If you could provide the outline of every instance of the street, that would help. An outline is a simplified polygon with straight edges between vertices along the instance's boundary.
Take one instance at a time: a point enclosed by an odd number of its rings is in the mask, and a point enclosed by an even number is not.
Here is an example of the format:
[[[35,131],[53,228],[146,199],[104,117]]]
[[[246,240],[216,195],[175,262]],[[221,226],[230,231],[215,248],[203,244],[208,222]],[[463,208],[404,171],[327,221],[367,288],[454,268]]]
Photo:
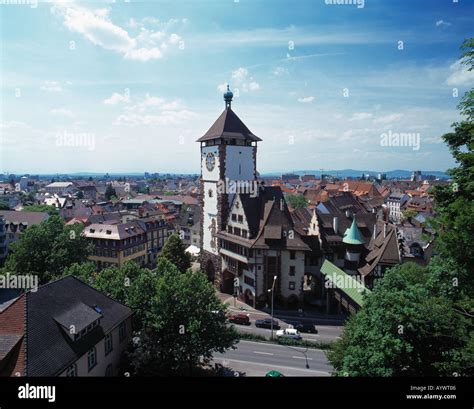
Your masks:
[[[329,376],[332,369],[327,359],[324,351],[316,349],[310,349],[304,348],[249,341],[240,341],[237,345],[237,349],[228,351],[224,354],[215,354],[214,358],[214,362],[222,365],[235,371],[235,376],[265,376],[270,370],[276,370],[280,372],[285,376]]]
[[[294,311],[275,311],[274,315],[274,319],[278,320],[279,324],[282,328],[287,328],[293,323],[297,322],[314,325],[319,333],[315,334],[302,333],[303,340],[326,343],[333,341],[339,338],[341,334],[343,326],[343,321],[334,317],[321,314],[317,316],[300,316]],[[266,312],[255,309],[244,303],[239,300],[235,300],[227,294],[217,292],[219,297],[227,306],[231,314],[248,314],[251,321],[251,326],[239,325],[235,325],[235,328],[238,332],[264,336],[270,339],[271,330],[260,328],[255,327],[255,320],[260,319],[264,319],[272,317]]]

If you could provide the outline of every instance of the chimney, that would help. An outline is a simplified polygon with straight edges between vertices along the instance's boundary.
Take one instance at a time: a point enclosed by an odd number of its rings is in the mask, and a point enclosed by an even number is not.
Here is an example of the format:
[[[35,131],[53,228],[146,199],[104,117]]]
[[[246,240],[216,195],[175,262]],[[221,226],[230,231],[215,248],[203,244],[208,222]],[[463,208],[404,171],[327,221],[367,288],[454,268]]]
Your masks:
[[[333,219],[333,229],[337,235],[338,231],[339,233],[339,220],[337,216],[334,216]]]
[[[387,223],[384,223],[384,228],[383,235],[384,239],[386,237],[387,229]]]

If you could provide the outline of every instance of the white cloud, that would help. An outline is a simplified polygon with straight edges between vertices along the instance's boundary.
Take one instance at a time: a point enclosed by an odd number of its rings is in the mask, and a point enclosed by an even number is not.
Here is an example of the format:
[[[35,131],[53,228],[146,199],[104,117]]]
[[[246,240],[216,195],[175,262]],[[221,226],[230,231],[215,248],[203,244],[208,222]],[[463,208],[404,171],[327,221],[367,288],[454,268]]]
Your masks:
[[[298,102],[303,103],[310,103],[314,101],[315,97],[313,96],[308,96],[306,97],[302,97],[298,98]]]
[[[56,81],[44,81],[43,83],[40,87],[41,90],[49,92],[58,92],[62,91],[62,88],[60,84]]]
[[[125,59],[136,60],[144,62],[151,60],[158,59],[162,57],[162,52],[159,48],[153,47],[155,48],[144,48],[134,49],[130,50],[125,53]]]
[[[128,103],[130,99],[129,96],[130,95],[115,93],[113,93],[110,97],[104,100],[103,103],[107,105],[116,105],[116,104],[124,102],[124,103]]]
[[[474,71],[468,71],[466,65],[462,64],[460,60],[458,60],[450,66],[451,73],[447,79],[446,83],[451,86],[471,86],[474,82]]]
[[[74,117],[74,115],[71,110],[64,108],[56,108],[50,110],[50,114],[57,116],[67,117],[70,118]]]
[[[255,81],[253,77],[249,77],[249,70],[243,67],[240,67],[232,72],[232,78],[236,87],[240,87],[245,92],[249,92],[256,91],[260,89],[259,83]]]
[[[248,83],[244,83],[243,86],[244,91],[256,91],[260,89],[260,85],[256,82],[254,81],[252,81],[247,84]]]
[[[353,121],[368,119],[372,117],[372,114],[370,113],[363,112],[359,113],[354,113],[350,119],[348,120]]]
[[[169,43],[172,44],[177,44],[181,39],[181,37],[175,33],[172,33],[169,37]]]
[[[167,100],[161,97],[154,96],[147,93],[143,96],[139,98],[134,98],[134,104],[125,106],[123,111],[116,119],[113,124],[117,126],[123,125],[132,126],[158,124],[165,125],[182,123],[187,120],[192,119],[197,117],[196,113],[189,110],[184,107],[182,101],[178,99],[171,100]]]
[[[397,113],[393,113],[395,114],[391,114],[383,116],[376,118],[374,118],[373,122],[379,124],[377,123],[384,124],[389,123],[400,120],[403,116],[403,114]]]
[[[147,17],[138,22],[131,17],[125,25],[132,30],[139,29],[139,33],[134,37],[125,29],[113,23],[109,16],[109,9],[105,8],[97,9],[89,9],[73,3],[59,3],[52,7],[52,12],[63,19],[63,23],[69,30],[81,34],[90,42],[105,49],[120,53],[125,59],[141,61],[157,60],[163,57],[163,52],[171,45],[176,45],[182,39],[178,34],[173,33],[167,37],[166,30],[183,20],[172,19],[162,24],[155,18]],[[146,29],[145,24],[152,24],[160,27],[159,31]]]
[[[276,67],[273,71],[273,75],[276,76],[281,76],[289,74],[289,70],[283,67]]]
[[[248,74],[248,70],[245,68],[241,67],[236,70],[232,72],[232,78],[236,80],[245,80]]]
[[[439,20],[435,23],[437,27],[448,27],[452,25],[451,23],[447,22],[446,22],[443,20]]]
[[[222,83],[224,84],[220,84],[217,86],[217,90],[221,92],[225,92],[227,88],[227,83]]]

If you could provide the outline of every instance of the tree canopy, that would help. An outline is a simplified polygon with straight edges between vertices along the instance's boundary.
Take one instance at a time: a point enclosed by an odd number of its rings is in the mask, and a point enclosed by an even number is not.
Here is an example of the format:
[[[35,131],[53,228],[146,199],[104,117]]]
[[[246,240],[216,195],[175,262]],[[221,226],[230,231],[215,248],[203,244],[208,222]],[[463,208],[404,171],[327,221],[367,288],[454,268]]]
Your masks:
[[[451,178],[451,184],[436,186],[434,190],[436,217],[430,221],[437,234],[435,243],[437,255],[432,258],[427,268],[404,264],[391,269],[377,284],[360,311],[347,322],[341,339],[335,342],[328,356],[335,369],[335,375],[386,376],[401,375],[474,376],[474,277],[472,273],[474,264],[474,155],[474,93],[472,89],[465,94],[458,107],[463,118],[452,125],[453,131],[443,136],[458,166],[447,171]],[[468,39],[461,45],[464,52],[461,61],[472,71],[474,67],[474,39]]]
[[[61,276],[64,268],[76,263],[85,262],[90,251],[90,246],[86,238],[81,235],[84,226],[77,224],[65,226],[64,222],[58,215],[53,215],[46,220],[39,224],[30,226],[22,234],[20,240],[10,245],[9,252],[5,265],[4,270],[10,272],[18,274],[38,274],[40,284],[46,283],[52,279]]]
[[[186,253],[186,246],[180,238],[178,234],[175,233],[168,237],[163,248],[160,253],[158,259],[166,259],[175,265],[179,270],[179,271],[184,272],[191,267],[191,259],[189,253]]]

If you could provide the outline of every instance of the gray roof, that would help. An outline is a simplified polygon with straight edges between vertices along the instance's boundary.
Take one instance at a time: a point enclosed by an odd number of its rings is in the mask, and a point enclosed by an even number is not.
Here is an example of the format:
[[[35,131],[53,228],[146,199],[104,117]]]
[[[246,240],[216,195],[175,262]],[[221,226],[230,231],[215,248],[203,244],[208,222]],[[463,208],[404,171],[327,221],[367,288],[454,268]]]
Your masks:
[[[4,218],[6,223],[19,223],[31,225],[38,224],[45,220],[49,217],[48,213],[44,212],[15,211],[0,210],[0,215]]]
[[[261,139],[254,135],[233,111],[229,108],[226,108],[207,132],[202,137],[197,140],[197,143],[222,137],[244,140],[257,141],[261,141]]]
[[[101,293],[74,276],[68,276],[40,287],[37,292],[27,292],[27,376],[57,376],[102,339],[105,335],[131,315],[131,310],[126,306]],[[75,342],[69,337],[57,322],[55,318],[60,317],[67,317],[70,310],[81,304],[92,308],[99,306],[103,314],[99,325]]]
[[[85,228],[83,233],[85,237],[90,238],[121,240],[136,236],[142,234],[146,233],[146,226],[144,222],[140,220],[134,220],[126,223],[116,224],[102,224],[98,223],[92,224]]]
[[[101,314],[96,311],[93,307],[87,305],[82,302],[78,302],[66,311],[62,311],[58,316],[53,318],[68,331],[73,325],[77,334],[95,321],[101,318]]]
[[[24,334],[0,334],[0,361],[2,361],[12,350],[22,338]]]

